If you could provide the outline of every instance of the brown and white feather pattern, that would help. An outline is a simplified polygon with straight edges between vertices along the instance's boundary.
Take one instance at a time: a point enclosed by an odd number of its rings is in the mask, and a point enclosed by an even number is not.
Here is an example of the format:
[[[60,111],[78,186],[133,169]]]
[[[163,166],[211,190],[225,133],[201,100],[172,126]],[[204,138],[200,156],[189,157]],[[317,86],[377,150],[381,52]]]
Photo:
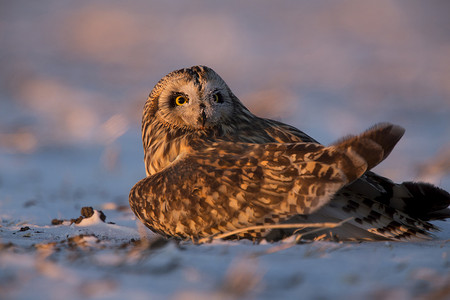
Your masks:
[[[152,230],[168,237],[196,240],[213,235],[251,226],[295,222],[317,222],[340,221],[352,217],[351,221],[329,233],[333,237],[345,240],[363,240],[425,238],[436,228],[426,220],[449,217],[450,196],[447,192],[425,183],[410,183],[398,184],[369,171],[387,157],[404,132],[401,127],[386,123],[378,125],[357,136],[350,136],[332,145],[325,147],[294,127],[275,121],[256,117],[236,98],[222,79],[212,69],[200,66],[175,71],[164,77],[153,89],[144,107],[142,133],[147,177],[138,182],[131,190],[129,199],[132,210],[143,223]],[[293,230],[246,231],[233,237],[242,238],[276,240],[292,234]],[[181,94],[182,104],[175,101]]]

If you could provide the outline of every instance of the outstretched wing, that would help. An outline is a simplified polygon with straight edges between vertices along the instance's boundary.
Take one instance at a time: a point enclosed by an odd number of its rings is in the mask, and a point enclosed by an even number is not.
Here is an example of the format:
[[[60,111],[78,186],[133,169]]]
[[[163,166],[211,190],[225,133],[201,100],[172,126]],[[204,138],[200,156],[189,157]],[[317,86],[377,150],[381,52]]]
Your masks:
[[[296,214],[311,214],[328,202],[339,189],[358,178],[385,158],[403,133],[402,128],[389,124],[382,124],[358,136],[349,138],[329,147],[313,143],[273,144],[255,144],[224,142],[211,143],[204,148],[181,157],[162,171],[146,178],[137,183],[130,192],[130,206],[143,223],[153,230],[168,236],[196,239],[220,232],[224,232],[255,225],[281,222]],[[252,232],[249,237],[259,237],[258,233]]]

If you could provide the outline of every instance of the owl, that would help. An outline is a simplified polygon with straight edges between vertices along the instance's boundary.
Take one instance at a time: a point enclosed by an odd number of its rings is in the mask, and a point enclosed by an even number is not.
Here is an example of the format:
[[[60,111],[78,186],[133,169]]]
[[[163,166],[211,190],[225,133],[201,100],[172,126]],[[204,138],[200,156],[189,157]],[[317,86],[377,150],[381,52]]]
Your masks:
[[[277,224],[337,222],[348,220],[344,224],[321,233],[322,238],[345,240],[401,240],[429,238],[437,228],[427,221],[450,217],[450,193],[429,184],[409,182],[398,184],[369,171],[386,158],[404,133],[404,129],[397,125],[381,123],[358,135],[346,137],[326,147],[296,128],[277,121],[258,117],[251,113],[233,93],[225,82],[215,71],[205,66],[195,66],[174,71],[162,78],[152,90],[144,106],[142,124],[142,136],[147,177],[139,181],[130,191],[129,202],[132,210],[140,221],[153,231],[167,237],[197,242],[217,235],[242,229],[226,238],[275,241],[303,231],[292,229],[275,228]],[[320,234],[306,231],[301,238],[316,239]]]

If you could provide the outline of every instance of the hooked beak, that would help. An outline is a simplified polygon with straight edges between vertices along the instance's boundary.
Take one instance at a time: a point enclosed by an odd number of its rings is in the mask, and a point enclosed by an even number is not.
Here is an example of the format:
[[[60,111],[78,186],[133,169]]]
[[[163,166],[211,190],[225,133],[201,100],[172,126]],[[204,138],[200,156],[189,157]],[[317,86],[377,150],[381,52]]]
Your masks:
[[[206,121],[207,119],[206,114],[204,110],[201,111],[201,116],[199,118],[199,122],[201,122],[203,128],[205,127]]]

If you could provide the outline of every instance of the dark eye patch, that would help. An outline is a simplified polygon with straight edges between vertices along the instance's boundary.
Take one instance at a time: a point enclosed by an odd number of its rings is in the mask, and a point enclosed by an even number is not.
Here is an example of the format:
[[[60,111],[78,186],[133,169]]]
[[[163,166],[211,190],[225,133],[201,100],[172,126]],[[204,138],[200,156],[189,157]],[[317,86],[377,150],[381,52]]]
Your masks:
[[[189,99],[187,95],[183,93],[179,92],[175,92],[171,94],[169,98],[170,107],[174,108],[175,107],[179,106],[176,102],[177,97],[182,96],[186,98],[187,100]]]
[[[222,94],[220,92],[216,92],[213,96],[213,98],[214,102],[219,103],[223,103],[224,101]]]

